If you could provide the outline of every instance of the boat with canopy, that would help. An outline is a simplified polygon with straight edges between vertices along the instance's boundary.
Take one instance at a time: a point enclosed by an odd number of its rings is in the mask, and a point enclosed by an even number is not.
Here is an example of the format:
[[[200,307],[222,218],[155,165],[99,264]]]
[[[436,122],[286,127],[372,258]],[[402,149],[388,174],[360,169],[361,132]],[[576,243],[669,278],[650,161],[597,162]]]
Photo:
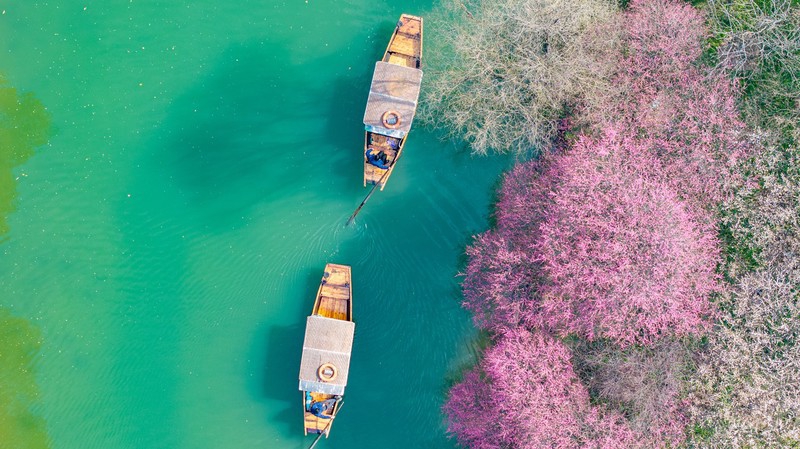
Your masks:
[[[355,324],[352,320],[352,297],[351,270],[349,266],[328,263],[325,268],[311,314],[307,319],[299,377],[299,388],[302,392],[305,435],[311,434],[329,435],[332,423],[342,405],[342,398],[347,384]]]
[[[382,191],[392,173],[401,155],[416,112],[422,76],[421,63],[423,36],[423,21],[421,17],[403,14],[398,22],[382,59],[376,63],[372,79],[363,122],[365,126],[365,139],[363,159],[364,169],[364,187],[369,183],[378,185]]]

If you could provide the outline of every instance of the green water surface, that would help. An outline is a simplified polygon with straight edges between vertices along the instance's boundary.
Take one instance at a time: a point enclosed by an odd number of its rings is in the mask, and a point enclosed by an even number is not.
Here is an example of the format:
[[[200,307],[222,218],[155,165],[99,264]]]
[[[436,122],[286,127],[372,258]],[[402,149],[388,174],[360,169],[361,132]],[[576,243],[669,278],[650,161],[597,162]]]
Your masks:
[[[318,448],[450,448],[440,410],[449,381],[468,358],[474,331],[466,312],[460,309],[457,272],[469,236],[486,228],[492,190],[509,159],[472,158],[453,143],[443,143],[418,124],[386,189],[375,194],[351,228],[343,224],[368,191],[361,186],[362,115],[374,61],[381,55],[400,12],[425,15],[435,7],[433,1],[388,2],[369,0],[205,1],[0,1],[0,67],[10,107],[0,104],[0,136],[23,136],[0,151],[0,362],[0,449],[306,448],[314,438],[302,436],[301,400],[297,380],[304,325],[326,261],[353,266],[355,337],[350,378],[343,409],[328,439]],[[437,37],[428,32],[425,47]]]

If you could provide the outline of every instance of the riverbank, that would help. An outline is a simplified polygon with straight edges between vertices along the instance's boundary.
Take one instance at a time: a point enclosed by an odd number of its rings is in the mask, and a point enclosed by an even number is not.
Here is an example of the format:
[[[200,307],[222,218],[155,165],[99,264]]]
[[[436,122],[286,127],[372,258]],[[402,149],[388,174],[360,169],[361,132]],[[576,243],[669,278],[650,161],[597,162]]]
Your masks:
[[[491,74],[480,74],[481,64],[449,65],[432,84],[442,87],[451,79],[460,79],[459,87],[431,105],[440,113],[469,101],[483,104],[447,124],[455,134],[467,123],[482,123],[484,135],[466,132],[477,153],[487,152],[486,136],[517,132],[495,151],[520,150],[519,143],[539,140],[507,124],[527,117],[552,146],[536,161],[522,163],[505,177],[496,206],[496,225],[473,240],[464,285],[465,307],[473,313],[476,324],[494,334],[494,343],[475,368],[451,390],[447,407],[451,433],[466,447],[671,447],[710,447],[758,443],[769,446],[797,444],[796,424],[779,411],[799,408],[797,384],[786,376],[799,358],[791,336],[800,326],[795,318],[797,273],[796,267],[797,223],[779,217],[798,216],[797,134],[790,119],[797,105],[782,110],[771,108],[797,95],[790,81],[779,87],[765,82],[793,69],[798,53],[765,61],[754,59],[731,73],[731,46],[744,37],[780,41],[774,36],[762,36],[747,28],[748,11],[785,25],[780,32],[795,33],[781,8],[759,12],[736,2],[740,15],[724,16],[723,2],[708,2],[705,14],[680,1],[634,1],[612,19],[600,14],[572,31],[582,44],[603,35],[605,65],[595,67],[600,90],[557,91],[551,95],[526,75],[570,59],[580,72],[588,61],[570,57],[576,49],[547,37],[547,19],[535,15],[521,23],[516,19],[541,3],[493,5],[479,3],[459,12],[458,3],[449,11],[464,24],[492,23],[495,34],[476,33],[473,47],[458,47],[461,35],[451,37],[456,49],[484,62],[499,50],[519,56],[496,60]],[[570,6],[554,0],[547,3],[550,16]],[[543,26],[545,31],[522,40],[512,37]],[[535,113],[551,100],[550,115]],[[763,130],[764,114],[776,119]],[[746,411],[758,407],[760,419]],[[480,412],[468,404],[483,403]],[[707,62],[719,58],[716,69]]]

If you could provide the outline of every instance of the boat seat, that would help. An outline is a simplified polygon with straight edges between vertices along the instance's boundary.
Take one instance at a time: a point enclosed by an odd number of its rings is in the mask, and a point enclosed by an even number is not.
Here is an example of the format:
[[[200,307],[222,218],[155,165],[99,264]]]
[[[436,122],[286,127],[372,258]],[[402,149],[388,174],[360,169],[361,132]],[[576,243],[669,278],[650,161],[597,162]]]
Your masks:
[[[401,31],[397,33],[397,36],[402,36],[409,39],[418,40],[420,39],[420,36],[418,34],[403,32]]]
[[[393,41],[389,51],[399,53],[409,56],[414,56],[419,54],[420,45],[420,41],[417,39],[413,39],[403,34],[398,34]]]
[[[386,62],[402,66],[414,68],[418,68],[419,65],[415,57],[397,53],[390,53],[388,59]]]
[[[329,283],[322,287],[320,295],[336,299],[350,299],[350,290],[346,287],[333,285]]]
[[[398,24],[398,31],[405,33],[419,35],[421,32],[420,22],[416,20],[412,20],[408,19],[404,20],[401,19]]]

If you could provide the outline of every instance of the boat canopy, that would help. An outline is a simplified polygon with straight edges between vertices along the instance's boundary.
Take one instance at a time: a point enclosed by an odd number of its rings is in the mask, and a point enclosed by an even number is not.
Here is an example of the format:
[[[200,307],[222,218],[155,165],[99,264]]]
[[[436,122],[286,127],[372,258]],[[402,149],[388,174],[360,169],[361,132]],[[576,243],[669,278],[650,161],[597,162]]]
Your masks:
[[[308,316],[302,355],[299,379],[299,389],[303,391],[309,391],[335,395],[343,395],[347,383],[355,324],[351,321],[339,320],[316,315]],[[335,373],[330,380],[325,381],[321,379],[319,371],[323,365],[327,366],[332,365]]]
[[[401,138],[409,132],[416,110],[422,76],[422,70],[402,66],[381,61],[378,61],[375,67],[364,117],[365,131]],[[391,128],[386,127],[383,122],[384,115],[388,112],[396,113],[399,117],[399,125]]]

